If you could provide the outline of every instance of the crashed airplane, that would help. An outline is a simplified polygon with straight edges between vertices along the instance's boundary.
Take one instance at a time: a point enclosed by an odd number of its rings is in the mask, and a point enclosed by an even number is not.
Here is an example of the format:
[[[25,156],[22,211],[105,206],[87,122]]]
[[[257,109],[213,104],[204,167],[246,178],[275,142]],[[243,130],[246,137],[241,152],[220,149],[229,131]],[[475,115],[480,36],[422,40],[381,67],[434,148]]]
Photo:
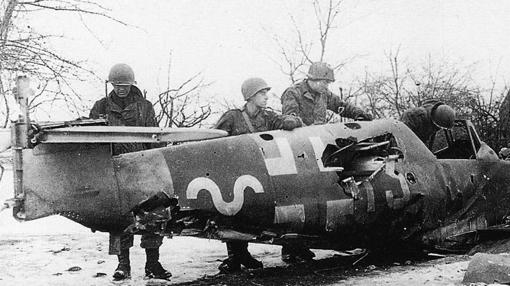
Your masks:
[[[227,137],[224,132],[217,130],[168,129],[141,127],[107,127],[104,120],[85,120],[69,122],[37,124],[22,116],[12,127],[15,195],[13,214],[16,219],[26,221],[59,214],[95,231],[112,232],[126,231],[137,234],[149,232],[165,235],[182,235],[218,239],[233,239],[259,243],[279,244],[298,241],[312,248],[343,250],[357,248],[380,249],[397,248],[463,251],[483,240],[506,235],[510,208],[510,162],[496,159],[477,158],[482,143],[470,121],[457,121],[453,130],[439,131],[429,149],[405,124],[394,120],[377,120],[369,122],[350,122],[298,128],[293,131],[273,131]],[[112,144],[127,142],[150,143],[171,142],[165,147],[112,156]]]

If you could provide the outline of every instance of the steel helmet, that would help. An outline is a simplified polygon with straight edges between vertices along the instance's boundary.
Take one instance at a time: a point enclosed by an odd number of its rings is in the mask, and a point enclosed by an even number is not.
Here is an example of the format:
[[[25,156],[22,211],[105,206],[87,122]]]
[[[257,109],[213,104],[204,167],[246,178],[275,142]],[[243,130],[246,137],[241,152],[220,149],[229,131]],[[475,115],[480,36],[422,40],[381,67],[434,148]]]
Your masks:
[[[439,104],[434,107],[431,112],[431,118],[433,123],[437,126],[441,128],[445,128],[448,129],[453,127],[455,119],[455,111],[449,106],[445,104]]]
[[[313,62],[310,67],[307,75],[308,79],[313,80],[328,80],[332,82],[335,81],[334,74],[334,72],[330,65],[326,63],[322,62]]]
[[[109,82],[115,85],[131,85],[136,83],[135,80],[134,73],[132,69],[129,65],[122,63],[121,63],[114,65],[110,70],[108,80]]]
[[[242,83],[241,90],[243,96],[246,101],[257,93],[262,90],[267,90],[271,89],[263,79],[259,78],[250,78],[246,80]]]

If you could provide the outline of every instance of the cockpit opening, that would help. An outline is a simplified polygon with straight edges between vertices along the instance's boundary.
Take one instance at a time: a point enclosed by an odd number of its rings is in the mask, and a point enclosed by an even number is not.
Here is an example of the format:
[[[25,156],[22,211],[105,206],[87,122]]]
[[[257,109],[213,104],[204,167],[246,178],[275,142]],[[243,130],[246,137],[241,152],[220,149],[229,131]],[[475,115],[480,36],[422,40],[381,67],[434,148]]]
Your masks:
[[[263,140],[268,141],[272,140],[274,139],[272,135],[271,134],[263,133],[259,135]]]

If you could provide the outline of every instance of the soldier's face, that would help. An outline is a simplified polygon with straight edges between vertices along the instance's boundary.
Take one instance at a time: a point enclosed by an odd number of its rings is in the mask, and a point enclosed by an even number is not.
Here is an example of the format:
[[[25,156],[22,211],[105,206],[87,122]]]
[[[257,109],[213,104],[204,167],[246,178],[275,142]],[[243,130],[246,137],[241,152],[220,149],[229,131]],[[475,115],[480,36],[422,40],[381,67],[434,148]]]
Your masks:
[[[316,92],[322,93],[327,91],[329,87],[330,81],[326,80],[309,80],[308,82],[311,89]]]
[[[113,85],[114,89],[114,93],[115,92],[117,96],[122,97],[122,98],[127,96],[129,94],[131,87],[131,85]]]
[[[268,99],[268,95],[267,94],[268,90],[262,90],[258,92],[250,99],[254,104],[256,106],[259,108],[265,108],[267,104]]]

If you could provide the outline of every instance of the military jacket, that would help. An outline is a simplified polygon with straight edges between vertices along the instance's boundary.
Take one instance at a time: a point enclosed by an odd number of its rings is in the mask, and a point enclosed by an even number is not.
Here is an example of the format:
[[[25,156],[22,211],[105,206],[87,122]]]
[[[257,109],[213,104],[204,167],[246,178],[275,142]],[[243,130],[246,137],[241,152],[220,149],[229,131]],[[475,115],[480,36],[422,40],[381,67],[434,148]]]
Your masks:
[[[413,108],[408,109],[402,114],[401,121],[405,123],[428,147],[433,136],[440,128],[435,125],[432,120],[431,113],[433,107],[437,105],[442,103],[437,100],[431,99],[425,101],[421,106]]]
[[[262,109],[264,110],[259,110],[254,114],[250,114],[246,113],[255,132],[260,132],[281,129],[290,130],[302,126],[302,122],[298,117],[283,115],[279,115],[268,109]],[[243,115],[246,109],[246,105],[241,109],[232,109],[223,114],[217,123],[214,128],[227,131],[229,135],[237,135],[251,133],[247,123]]]
[[[305,125],[310,125],[323,124],[327,123],[327,109],[340,114],[341,116],[355,119],[361,116],[367,119],[371,119],[371,116],[359,108],[346,102],[341,100],[340,97],[329,91],[322,93],[318,93],[312,90],[305,80],[294,85],[285,90],[281,97],[282,107],[282,114],[295,115],[301,118]]]
[[[88,116],[91,118],[106,118],[109,126],[139,126],[152,127],[157,126],[154,109],[151,102],[150,102],[143,97],[141,91],[133,85],[128,95],[125,99],[126,105],[124,109],[114,102],[113,96],[115,96],[114,91],[113,91],[106,97],[96,101]],[[136,143],[125,143],[121,144],[113,144],[113,154],[116,155],[129,152],[133,152],[148,149],[152,146],[150,144]]]

